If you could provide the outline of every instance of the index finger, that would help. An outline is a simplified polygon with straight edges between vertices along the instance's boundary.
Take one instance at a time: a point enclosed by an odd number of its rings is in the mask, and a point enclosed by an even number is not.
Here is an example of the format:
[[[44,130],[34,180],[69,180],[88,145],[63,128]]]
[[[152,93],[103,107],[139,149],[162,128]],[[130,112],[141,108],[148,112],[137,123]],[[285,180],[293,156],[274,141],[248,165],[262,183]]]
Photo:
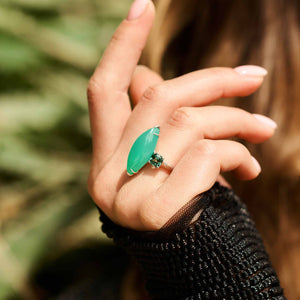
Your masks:
[[[94,81],[103,80],[112,87],[119,91],[127,91],[131,80],[131,77],[135,69],[143,49],[145,45],[150,31],[152,27],[155,13],[152,1],[148,0],[135,0],[127,17],[120,25],[114,34],[93,76]],[[134,12],[137,7],[144,10],[140,16],[136,18]]]
[[[154,20],[154,6],[152,2],[148,0],[136,0],[132,6],[127,18],[122,22],[113,36],[103,56],[90,81],[88,89],[89,106],[91,127],[93,139],[93,156],[94,164],[100,165],[113,153],[119,141],[131,111],[127,90],[132,76],[146,42]]]

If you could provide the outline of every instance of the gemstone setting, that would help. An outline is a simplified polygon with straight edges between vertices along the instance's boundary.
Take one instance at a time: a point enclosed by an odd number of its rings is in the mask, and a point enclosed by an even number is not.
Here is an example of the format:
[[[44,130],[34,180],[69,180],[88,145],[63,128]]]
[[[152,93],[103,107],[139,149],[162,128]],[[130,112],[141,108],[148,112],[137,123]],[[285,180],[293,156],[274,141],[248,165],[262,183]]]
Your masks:
[[[138,172],[143,166],[149,162],[154,154],[154,151],[156,147],[159,136],[160,131],[160,127],[156,126],[146,131],[139,136],[136,140],[132,146],[128,156],[127,165],[127,174],[131,176]]]
[[[157,153],[154,153],[151,157],[149,161],[150,164],[155,168],[159,168],[162,164],[164,159],[162,158],[164,157]]]

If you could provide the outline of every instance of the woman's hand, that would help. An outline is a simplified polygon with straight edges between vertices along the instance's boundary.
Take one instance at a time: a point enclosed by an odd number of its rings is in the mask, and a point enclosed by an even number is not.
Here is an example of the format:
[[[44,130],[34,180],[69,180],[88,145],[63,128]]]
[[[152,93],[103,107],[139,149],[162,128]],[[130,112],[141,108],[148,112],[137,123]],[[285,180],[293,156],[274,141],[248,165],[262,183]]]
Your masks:
[[[237,108],[207,105],[222,97],[246,96],[254,92],[261,84],[266,73],[262,68],[245,66],[234,69],[228,68],[212,68],[194,72],[175,79],[165,81],[157,74],[145,67],[136,67],[142,50],[145,44],[154,19],[154,7],[152,2],[145,0],[136,0],[129,14],[116,31],[100,63],[90,81],[88,93],[90,116],[93,140],[93,158],[88,187],[89,191],[95,202],[111,220],[125,227],[137,230],[158,230],[183,206],[195,196],[208,190],[216,181],[221,172],[233,171],[239,179],[248,180],[255,178],[260,172],[259,164],[242,144],[225,139],[235,136],[254,143],[262,142],[272,137],[276,125],[268,118],[258,115],[254,115]],[[156,150],[173,169],[171,173],[162,168],[153,170],[148,163],[139,173],[131,177],[126,174],[126,166],[129,150],[139,134],[159,124],[161,131]],[[128,95],[128,86],[135,106],[132,111]]]

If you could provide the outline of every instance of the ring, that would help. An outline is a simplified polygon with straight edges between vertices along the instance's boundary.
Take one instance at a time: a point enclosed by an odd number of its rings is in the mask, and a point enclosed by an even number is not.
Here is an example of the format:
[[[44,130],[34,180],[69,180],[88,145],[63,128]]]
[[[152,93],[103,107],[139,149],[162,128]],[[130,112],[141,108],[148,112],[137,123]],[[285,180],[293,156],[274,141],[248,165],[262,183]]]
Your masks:
[[[129,153],[127,163],[127,173],[130,177],[135,174],[143,167],[148,163],[152,164],[152,168],[158,168],[163,167],[168,170],[172,172],[172,168],[164,162],[164,158],[159,154],[154,152],[156,147],[159,136],[160,130],[160,126],[156,126],[141,134],[136,140],[132,146]]]

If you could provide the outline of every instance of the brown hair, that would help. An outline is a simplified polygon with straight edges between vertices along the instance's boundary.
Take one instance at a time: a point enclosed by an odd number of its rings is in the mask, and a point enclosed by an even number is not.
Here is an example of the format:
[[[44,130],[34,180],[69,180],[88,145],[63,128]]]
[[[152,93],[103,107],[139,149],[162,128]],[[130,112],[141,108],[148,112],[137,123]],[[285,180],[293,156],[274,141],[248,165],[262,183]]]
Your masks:
[[[223,99],[217,104],[237,106],[251,112],[268,115],[278,123],[279,129],[271,140],[261,145],[247,145],[254,156],[260,161],[263,171],[259,178],[249,183],[233,184],[235,190],[247,204],[261,233],[273,264],[279,275],[282,284],[289,299],[300,299],[300,187],[299,183],[300,171],[300,1],[295,0],[159,0],[154,1],[157,8],[156,22],[141,61],[168,78],[180,75],[197,69],[218,66],[233,67],[246,64],[256,64],[264,67],[270,72],[258,92],[244,100],[238,99]]]

